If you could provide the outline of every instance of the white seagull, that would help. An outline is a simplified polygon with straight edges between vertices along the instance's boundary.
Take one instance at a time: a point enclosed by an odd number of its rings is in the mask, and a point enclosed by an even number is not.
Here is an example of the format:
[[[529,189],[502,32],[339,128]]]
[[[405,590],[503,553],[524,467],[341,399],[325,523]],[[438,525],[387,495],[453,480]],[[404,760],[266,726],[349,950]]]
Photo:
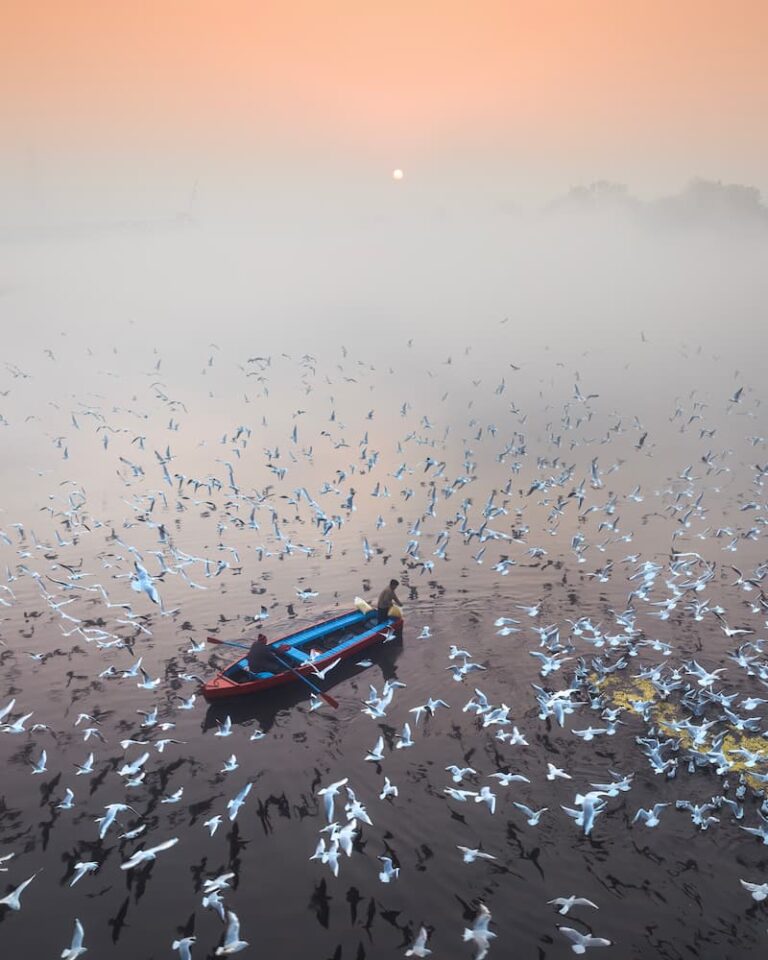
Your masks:
[[[490,945],[490,940],[498,936],[489,930],[489,924],[492,918],[489,909],[481,902],[472,929],[465,928],[463,932],[463,942],[473,941],[477,947],[477,952],[474,960],[484,960],[488,952]]]
[[[72,941],[69,947],[64,949],[61,954],[62,960],[76,960],[88,950],[83,946],[84,934],[84,930],[80,920],[76,918]]]
[[[235,797],[228,801],[227,806],[229,813],[229,818],[231,822],[235,820],[240,808],[244,803],[252,787],[252,783],[248,782],[246,785]]]
[[[20,898],[22,893],[37,875],[37,872],[23,882],[9,894],[0,900],[0,905],[7,906],[10,910],[18,911],[21,909]]]
[[[428,938],[428,932],[422,925],[416,938],[410,948],[405,951],[405,957],[415,956],[421,958],[428,957],[432,952],[426,945]]]
[[[581,933],[574,929],[566,927],[558,927],[561,933],[571,941],[571,948],[575,954],[584,954],[589,947],[606,946],[610,946],[612,941],[602,938],[594,937],[590,935]]]
[[[573,906],[588,906],[599,909],[595,903],[585,898],[582,898],[572,895],[566,898],[560,897],[546,902],[559,907],[558,912],[562,915],[566,915]]]
[[[172,838],[154,847],[136,852],[132,857],[121,865],[120,869],[127,871],[134,868],[144,862],[155,860],[157,853],[172,847],[178,842],[178,838]]]
[[[99,866],[98,862],[92,861],[90,862],[79,862],[74,865],[74,873],[69,885],[71,888],[88,873],[95,872]]]
[[[196,937],[192,936],[177,940],[172,941],[172,949],[179,951],[180,960],[191,960],[191,946],[196,942]]]
[[[220,956],[230,955],[239,952],[249,945],[248,942],[240,939],[240,926],[238,916],[232,911],[227,911],[228,925],[225,935],[224,944],[216,948],[215,955]]]

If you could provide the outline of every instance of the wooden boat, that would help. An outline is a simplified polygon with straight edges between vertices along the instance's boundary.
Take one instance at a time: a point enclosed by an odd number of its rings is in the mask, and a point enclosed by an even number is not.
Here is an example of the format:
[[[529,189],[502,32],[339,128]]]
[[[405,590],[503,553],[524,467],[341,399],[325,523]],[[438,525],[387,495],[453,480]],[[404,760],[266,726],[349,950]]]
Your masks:
[[[276,645],[288,644],[290,648],[279,655],[299,673],[312,680],[315,669],[321,670],[335,659],[345,660],[357,655],[368,646],[384,640],[388,634],[401,635],[403,617],[391,617],[379,624],[376,610],[362,611],[356,609],[302,629],[272,642]],[[202,686],[202,693],[208,701],[261,692],[291,682],[300,683],[293,671],[286,670],[276,673],[261,673],[255,676],[249,671],[245,654],[241,654],[239,658]],[[253,641],[246,639],[244,643],[248,649]]]

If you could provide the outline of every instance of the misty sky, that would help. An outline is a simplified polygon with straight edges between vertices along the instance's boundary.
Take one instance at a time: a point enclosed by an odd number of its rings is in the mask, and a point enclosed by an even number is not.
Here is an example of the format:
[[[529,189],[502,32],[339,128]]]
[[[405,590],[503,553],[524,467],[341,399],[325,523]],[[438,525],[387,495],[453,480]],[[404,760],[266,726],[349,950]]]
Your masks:
[[[604,179],[624,184],[643,201],[678,193],[695,177],[768,189],[768,76],[764,54],[768,8],[763,2],[596,2],[373,3],[156,0],[127,4],[40,1],[0,6],[0,313],[4,330],[13,329],[14,360],[66,336],[109,349],[118,330],[121,348],[195,350],[227,336],[236,349],[317,349],[342,342],[381,358],[416,334],[427,358],[482,342],[493,352],[502,320],[509,317],[509,360],[532,348],[559,352],[575,364],[588,347],[596,356],[623,355],[640,330],[726,353],[728,366],[757,364],[761,353],[768,278],[768,210],[740,212],[710,221],[694,231],[640,217],[625,203],[595,218],[568,206],[547,214],[548,204],[574,186]]]
[[[642,196],[674,191],[695,176],[766,187],[768,75],[765,65],[768,6],[760,0],[682,0],[673,4],[659,0],[566,0],[408,3],[290,2],[143,0],[129,4],[12,0],[0,9],[0,206],[3,223],[169,216],[181,211],[258,213],[266,203],[305,204],[324,214],[318,197],[325,193],[333,210],[376,209],[390,202],[390,170],[403,167],[413,202],[478,204],[497,209],[551,199],[575,184],[603,179],[625,182]]]

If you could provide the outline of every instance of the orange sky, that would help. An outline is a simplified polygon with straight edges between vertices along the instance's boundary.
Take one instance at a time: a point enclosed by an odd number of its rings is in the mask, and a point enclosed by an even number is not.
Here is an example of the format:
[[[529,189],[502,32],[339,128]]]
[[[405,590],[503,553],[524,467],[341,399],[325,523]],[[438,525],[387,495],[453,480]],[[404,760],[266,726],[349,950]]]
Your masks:
[[[711,172],[754,181],[768,160],[768,2],[764,0],[541,0],[494,2],[335,0],[264,2],[251,0],[8,0],[0,6],[0,146],[4,152],[23,149],[140,153],[198,150],[224,154],[266,143],[316,145],[318,150],[440,156],[441,151],[478,150],[566,168],[572,156],[577,171],[593,160],[596,175],[642,162],[654,167]]]

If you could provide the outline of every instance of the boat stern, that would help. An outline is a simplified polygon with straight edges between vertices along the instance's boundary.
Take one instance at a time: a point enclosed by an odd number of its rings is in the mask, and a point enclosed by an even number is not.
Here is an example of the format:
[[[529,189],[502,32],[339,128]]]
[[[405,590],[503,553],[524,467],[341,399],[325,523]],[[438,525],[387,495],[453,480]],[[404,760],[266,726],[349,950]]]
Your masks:
[[[203,684],[201,691],[206,700],[210,701],[224,698],[235,695],[239,692],[240,686],[236,683],[220,673],[219,675]]]

